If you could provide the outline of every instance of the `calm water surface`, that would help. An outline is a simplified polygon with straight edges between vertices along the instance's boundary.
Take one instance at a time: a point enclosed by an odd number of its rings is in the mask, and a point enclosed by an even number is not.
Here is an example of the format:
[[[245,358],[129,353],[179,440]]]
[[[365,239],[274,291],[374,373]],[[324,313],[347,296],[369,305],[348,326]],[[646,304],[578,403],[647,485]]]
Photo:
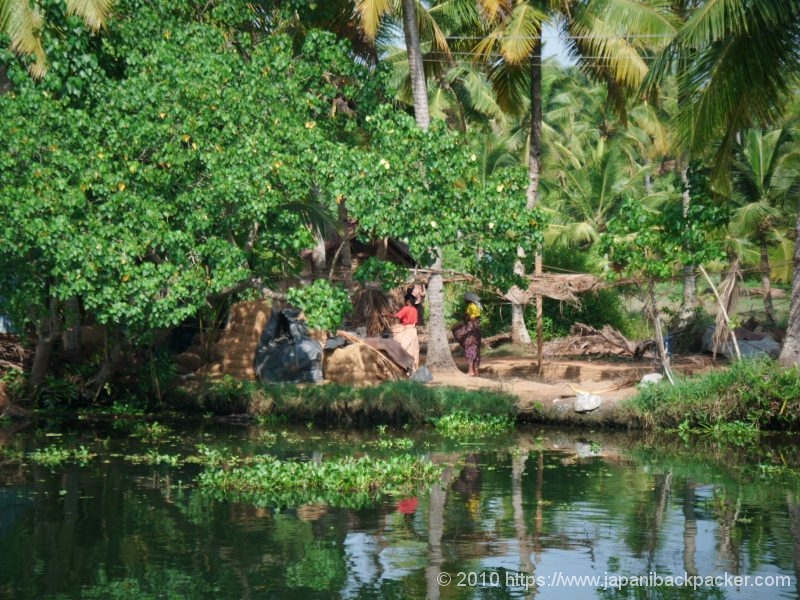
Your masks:
[[[800,556],[800,458],[795,439],[764,439],[756,446],[743,448],[704,438],[686,443],[678,439],[535,428],[481,440],[448,440],[429,431],[343,432],[243,425],[171,426],[171,433],[157,442],[136,435],[132,425],[67,426],[61,436],[46,436],[33,430],[0,432],[0,599],[131,599],[498,598],[796,598]],[[425,455],[444,467],[440,482],[412,497],[386,498],[373,507],[355,510],[315,503],[285,508],[215,500],[195,487],[200,465],[136,464],[131,456],[183,457],[197,453],[198,444],[241,454],[268,453],[311,460],[364,453],[379,457],[407,453]],[[83,465],[72,462],[53,468],[34,465],[27,457],[37,448],[82,448],[96,455]]]

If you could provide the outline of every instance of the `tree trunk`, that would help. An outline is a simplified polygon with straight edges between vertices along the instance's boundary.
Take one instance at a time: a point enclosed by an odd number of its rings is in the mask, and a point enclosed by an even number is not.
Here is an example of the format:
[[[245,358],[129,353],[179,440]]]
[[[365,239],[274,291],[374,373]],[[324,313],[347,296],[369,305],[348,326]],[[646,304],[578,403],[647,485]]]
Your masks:
[[[526,193],[526,208],[531,209],[535,208],[537,203],[541,165],[542,119],[542,42],[540,36],[536,41],[530,57],[530,88],[531,114],[528,165],[528,177],[529,181]],[[524,306],[516,303],[512,303],[512,320],[511,327],[512,343],[531,345],[531,338],[524,321]],[[541,357],[541,339],[542,303],[541,296],[536,296],[537,320],[537,347]],[[523,265],[519,261],[515,266],[515,272],[524,276]],[[523,258],[525,254],[524,248],[518,248],[518,255]],[[541,247],[536,249],[537,256],[541,256]]]
[[[326,243],[322,234],[317,230],[314,234],[315,245],[312,251],[312,280],[322,279],[325,277],[327,268]]]
[[[429,279],[427,295],[429,305],[428,338],[426,356],[426,364],[431,373],[450,373],[458,371],[450,350],[445,320],[444,303],[444,286],[443,277],[441,273],[442,263],[441,253],[437,251],[437,256],[432,268],[433,272]]]
[[[529,455],[528,451],[512,456],[511,485],[511,499],[513,511],[516,537],[519,550],[519,562],[518,571],[529,575],[533,572],[534,566],[531,560],[532,549],[530,537],[528,533],[524,510],[524,493],[522,480]]]
[[[348,213],[345,201],[343,198],[338,205],[338,213],[339,223],[342,233],[342,243],[340,255],[340,263],[343,268],[346,287],[349,291],[352,287],[352,264],[352,258],[350,242],[351,242],[351,233]]]
[[[697,541],[697,521],[694,513],[696,501],[694,483],[690,480],[685,481],[682,497],[682,508],[684,517],[683,540],[683,562],[684,570],[690,575],[697,575],[696,559]]]
[[[43,381],[49,368],[53,345],[60,335],[61,329],[61,323],[57,313],[58,303],[55,298],[50,298],[49,315],[42,319],[37,329],[37,338],[31,370],[28,378],[26,390],[28,397],[32,397]]]
[[[683,266],[683,296],[682,303],[679,315],[679,326],[684,326],[693,317],[697,302],[696,272],[694,264],[687,264]],[[691,203],[691,192],[688,177],[688,166],[681,169],[681,179],[683,187],[682,200],[682,212],[684,220],[684,227],[688,227],[688,216]],[[690,250],[688,247],[684,250]]]
[[[78,363],[81,359],[81,329],[82,321],[80,305],[80,301],[78,297],[74,296],[66,301],[64,307],[64,332],[62,338],[62,344],[63,350],[69,361],[73,363]]]
[[[407,50],[416,123],[422,130],[427,130],[430,124],[430,120],[426,81],[424,71],[416,12],[416,0],[402,0],[403,26],[405,41]]]
[[[764,301],[765,317],[767,326],[771,328],[775,326],[776,320],[774,306],[771,291],[771,268],[769,260],[769,254],[766,239],[760,240],[760,267],[762,286],[764,293]]]
[[[691,264],[683,265],[683,296],[680,317],[681,325],[687,323],[694,314],[695,309],[697,305],[697,277],[695,265]]]
[[[104,388],[112,379],[122,361],[123,355],[123,345],[121,336],[114,328],[106,327],[106,340],[103,359],[97,374],[90,379],[87,383],[85,392],[88,398],[96,399]]]
[[[779,363],[787,368],[800,363],[800,209],[796,216],[795,245],[793,263],[792,288],[787,328],[781,353],[779,357]]]

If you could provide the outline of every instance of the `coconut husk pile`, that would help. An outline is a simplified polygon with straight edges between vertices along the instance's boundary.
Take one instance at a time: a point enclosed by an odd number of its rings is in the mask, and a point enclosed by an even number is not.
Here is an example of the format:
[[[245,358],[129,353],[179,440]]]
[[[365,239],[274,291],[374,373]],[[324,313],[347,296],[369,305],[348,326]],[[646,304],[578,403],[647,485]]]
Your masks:
[[[389,329],[396,321],[383,315],[394,314],[396,301],[380,289],[370,288],[364,288],[355,293],[353,300],[354,311],[351,320],[351,324],[354,329],[363,329],[366,333],[366,337],[374,337]],[[398,305],[402,305],[402,297]]]
[[[244,301],[231,306],[228,322],[219,339],[213,346],[211,354],[212,362],[203,367],[202,371],[212,375],[229,375],[234,378],[242,380],[256,380],[257,376],[254,366],[254,359],[261,334],[271,315],[271,305],[265,301]]]
[[[30,362],[32,355],[30,349],[24,347],[21,343],[19,336],[14,334],[0,334],[0,373],[10,369],[23,370]]]
[[[541,275],[528,277],[530,283],[527,289],[523,290],[515,286],[504,296],[512,302],[520,304],[527,304],[534,300],[537,295],[577,305],[581,304],[577,295],[599,287],[599,280],[591,274],[565,274],[547,273]]]
[[[636,357],[649,356],[652,351],[652,342],[648,340],[640,343],[631,342],[616,329],[608,325],[599,330],[581,323],[575,323],[571,328],[569,337],[547,342],[544,346],[544,352],[551,356],[625,356]]]
[[[386,354],[384,350],[379,350],[375,343],[343,331],[337,331],[336,336],[346,339],[349,343],[332,351],[326,351],[323,356],[323,372],[325,380],[345,385],[362,386],[370,385],[384,381],[390,381],[407,378],[407,371]],[[392,343],[392,340],[385,340],[386,344]]]

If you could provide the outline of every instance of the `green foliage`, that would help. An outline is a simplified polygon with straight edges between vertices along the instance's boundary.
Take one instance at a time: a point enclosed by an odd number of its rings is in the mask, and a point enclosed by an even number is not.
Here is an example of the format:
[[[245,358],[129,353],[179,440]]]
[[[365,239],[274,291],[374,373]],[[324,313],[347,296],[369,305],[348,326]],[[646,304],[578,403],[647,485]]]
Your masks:
[[[151,422],[146,422],[138,423],[133,427],[132,436],[142,438],[145,442],[154,443],[162,442],[174,434],[171,428],[156,421]]]
[[[181,465],[183,461],[181,455],[167,454],[161,454],[156,451],[152,450],[142,454],[125,454],[125,460],[134,464],[163,465],[174,467]]]
[[[159,328],[172,326],[202,309],[209,295],[219,294],[252,276],[284,276],[300,269],[299,251],[311,245],[308,220],[326,210],[311,194],[322,162],[337,159],[342,150],[336,147],[355,123],[346,114],[330,115],[333,99],[359,97],[369,76],[349,58],[347,46],[322,33],[307,34],[302,54],[295,56],[288,38],[267,36],[243,58],[211,21],[195,24],[170,3],[122,2],[101,43],[77,40],[91,47],[93,64],[109,64],[107,69],[72,69],[69,78],[55,64],[41,85],[23,78],[15,93],[0,97],[4,118],[0,130],[5,143],[0,151],[0,206],[5,216],[0,234],[0,292],[7,298],[19,326],[41,319],[51,297],[62,299],[78,296],[99,323],[122,325],[128,338],[137,341]],[[66,79],[78,79],[80,94],[57,95],[53,90]],[[78,60],[69,48],[61,48],[60,63]],[[124,56],[124,69],[111,68],[120,58]]]
[[[25,384],[26,380],[25,375],[21,370],[14,369],[10,369],[0,375],[0,386],[5,386],[4,389],[5,394],[13,401],[21,399],[25,392]]]
[[[567,336],[572,325],[578,322],[598,328],[609,325],[621,331],[623,335],[630,336],[638,332],[640,316],[628,314],[623,305],[622,296],[617,288],[604,288],[579,295],[580,306],[547,298],[543,299],[543,328],[545,340]],[[550,247],[545,250],[544,260],[554,268],[568,272],[595,273],[599,270],[596,265],[596,260],[591,252],[576,252],[570,247]],[[535,305],[526,307],[526,322],[535,323]]]
[[[612,268],[611,275],[623,274],[628,276],[639,275],[656,278],[669,278],[676,268],[685,264],[702,264],[725,258],[720,232],[727,221],[728,213],[721,207],[714,204],[714,200],[708,190],[707,177],[696,169],[691,177],[698,187],[692,191],[692,199],[686,215],[680,197],[673,198],[661,207],[648,206],[639,201],[629,199],[625,200],[617,216],[609,221],[607,231],[601,236],[598,248],[599,254],[607,256]]]
[[[369,506],[383,495],[408,494],[424,487],[439,478],[441,470],[428,460],[400,454],[389,459],[377,459],[366,456],[356,459],[351,457],[326,459],[321,462],[284,461],[271,456],[252,457],[246,466],[231,468],[206,468],[198,478],[199,487],[217,497],[239,501],[246,500],[260,505],[293,506],[310,502],[323,502],[334,506],[359,507]]]
[[[369,257],[360,264],[353,274],[353,279],[363,286],[370,284],[378,283],[383,291],[387,292],[403,284],[408,279],[408,270],[404,267],[388,261],[383,261],[373,257]]]
[[[624,335],[628,335],[633,327],[632,318],[625,310],[619,292],[613,289],[601,289],[596,291],[582,294],[580,298],[580,306],[560,302],[550,299],[544,299],[543,306],[543,311],[550,324],[548,338],[568,336],[571,326],[578,322],[598,328],[608,325],[620,330]],[[535,314],[530,315],[526,313],[536,310],[529,307],[525,314],[530,323],[535,323]]]
[[[37,450],[28,454],[28,461],[51,468],[59,466],[67,462],[74,462],[81,465],[85,465],[97,456],[82,445],[77,448],[65,448],[58,446],[48,446]]]
[[[290,288],[287,292],[287,301],[304,312],[309,328],[327,331],[334,331],[339,328],[347,314],[352,311],[352,305],[347,292],[342,287],[331,285],[327,280],[319,279],[307,286]]]
[[[68,407],[78,399],[80,395],[78,386],[74,380],[70,378],[57,376],[47,376],[41,386],[38,387],[35,394],[35,399],[37,407],[45,411],[59,410]]]
[[[512,430],[514,426],[514,420],[507,416],[474,414],[463,411],[456,411],[437,418],[430,419],[437,431],[448,437],[458,438],[500,434]]]
[[[680,380],[673,386],[662,384],[645,386],[629,404],[633,417],[652,427],[672,429],[678,428],[686,432],[702,429],[707,432],[723,435],[738,434],[744,425],[758,430],[773,429],[797,429],[800,425],[800,374],[796,368],[785,369],[772,360],[764,359],[736,361],[727,368]]]
[[[177,376],[177,366],[170,353],[162,350],[148,352],[148,358],[142,366],[137,377],[137,391],[146,398],[153,398],[159,401],[163,400],[165,393],[169,391]]]
[[[472,414],[499,416],[515,418],[517,413],[515,396],[508,394],[491,391],[426,386],[412,381],[404,380],[357,388],[334,384],[319,386],[269,385],[260,390],[270,414],[284,415],[290,419],[302,422],[313,422],[345,426],[354,424],[424,422],[428,418],[442,416],[458,410]]]

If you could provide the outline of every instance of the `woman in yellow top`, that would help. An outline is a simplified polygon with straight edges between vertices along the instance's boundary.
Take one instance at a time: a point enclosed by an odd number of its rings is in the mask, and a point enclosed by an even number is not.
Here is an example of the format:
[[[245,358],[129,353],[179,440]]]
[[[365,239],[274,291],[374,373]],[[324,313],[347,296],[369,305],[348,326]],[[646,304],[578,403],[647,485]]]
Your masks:
[[[465,315],[466,321],[453,329],[453,335],[457,342],[462,346],[468,366],[468,370],[467,374],[470,376],[478,376],[480,364],[480,352],[482,337],[481,325],[480,321],[481,313],[481,308],[480,299],[473,293],[467,293],[464,298],[466,302],[465,311]]]

